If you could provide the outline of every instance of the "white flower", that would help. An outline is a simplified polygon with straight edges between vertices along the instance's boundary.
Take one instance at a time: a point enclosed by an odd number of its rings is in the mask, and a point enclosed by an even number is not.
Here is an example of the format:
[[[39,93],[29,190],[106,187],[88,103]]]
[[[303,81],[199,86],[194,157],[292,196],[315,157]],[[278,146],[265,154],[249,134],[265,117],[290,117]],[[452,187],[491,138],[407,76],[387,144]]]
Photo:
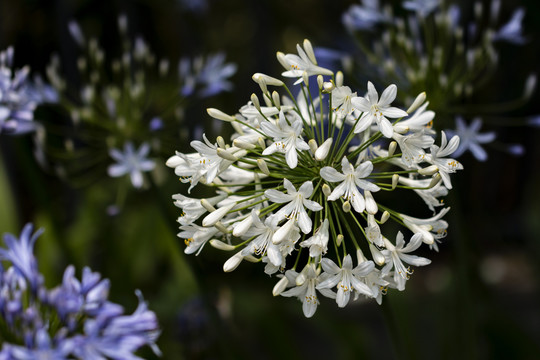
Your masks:
[[[427,135],[422,131],[418,132],[414,132],[410,134],[406,135],[401,135],[395,132],[392,137],[398,143],[402,153],[401,159],[406,166],[411,167],[422,160],[425,154],[424,148],[428,148],[434,143],[434,139],[431,136]]]
[[[185,196],[181,194],[176,194],[172,196],[175,201],[174,205],[182,209],[182,213],[178,220],[181,225],[187,225],[192,223],[198,219],[202,215],[208,211],[202,206],[200,199],[190,198]],[[212,198],[207,199],[209,204],[214,205],[218,202],[227,196],[223,194]]]
[[[232,161],[226,160],[218,155],[218,148],[217,144],[212,144],[207,138],[204,133],[203,135],[204,143],[200,141],[196,140],[191,142],[190,145],[199,153],[201,157],[199,161],[201,165],[205,170],[206,178],[206,183],[211,183],[217,175],[220,172],[224,170],[229,167]]]
[[[333,71],[318,66],[310,59],[304,50],[301,46],[297,44],[297,49],[299,56],[294,54],[287,54],[282,57],[286,64],[282,65],[287,65],[286,69],[290,69],[290,70],[283,72],[282,76],[295,78],[299,79],[295,82],[295,86],[303,81],[303,73],[306,72],[308,76],[317,75],[333,75]]]
[[[301,242],[300,245],[302,247],[309,247],[310,257],[315,257],[320,256],[327,253],[327,247],[329,239],[329,233],[328,229],[329,227],[329,223],[328,219],[325,219],[322,224],[317,231],[315,231],[314,235],[308,239]]]
[[[316,311],[319,301],[316,292],[316,287],[319,280],[318,276],[320,272],[316,269],[314,264],[307,264],[300,274],[292,270],[288,270],[285,274],[288,279],[290,284],[296,284],[297,286],[281,293],[282,296],[289,297],[295,296],[304,304],[302,305],[304,315],[308,318],[312,317]],[[327,292],[325,295],[331,297]]]
[[[352,290],[370,297],[374,296],[371,290],[361,279],[370,273],[374,268],[374,263],[371,261],[367,261],[361,262],[358,266],[353,269],[352,259],[350,253],[343,259],[343,263],[341,268],[336,265],[332,260],[325,258],[321,259],[321,264],[324,271],[329,274],[329,278],[317,285],[316,289],[332,288],[337,285],[338,290],[337,293],[336,302],[339,307],[345,307],[349,301]]]
[[[454,153],[458,147],[461,139],[457,136],[452,137],[448,143],[447,140],[446,135],[443,130],[441,133],[441,146],[433,145],[431,147],[431,154],[426,154],[425,158],[427,162],[431,163],[437,167],[445,185],[448,189],[452,189],[451,181],[449,174],[457,171],[463,169],[463,165],[453,158],[444,158]]]
[[[496,135],[495,132],[478,133],[483,123],[480,118],[474,118],[470,126],[467,126],[462,117],[456,117],[456,131],[449,131],[449,135],[452,134],[459,136],[460,142],[458,148],[452,155],[458,159],[465,151],[469,150],[478,161],[486,161],[488,156],[485,150],[479,145],[491,142],[495,139]]]
[[[436,185],[428,189],[413,189],[424,201],[428,207],[431,211],[435,212],[435,207],[439,207],[445,204],[437,198],[448,195],[448,190],[443,184],[440,180]],[[398,182],[410,187],[417,188],[426,188],[431,184],[432,179],[415,179],[407,178],[400,176]]]
[[[384,238],[386,249],[382,251],[387,263],[382,270],[383,275],[389,274],[390,270],[394,267],[394,280],[396,283],[398,291],[404,290],[406,281],[412,272],[409,268],[405,268],[403,262],[415,266],[424,266],[431,263],[430,259],[408,254],[418,249],[422,243],[422,234],[416,234],[412,236],[409,243],[405,246],[404,238],[402,233],[398,232],[396,239],[396,245],[394,246],[391,242]]]
[[[150,148],[149,144],[144,143],[136,150],[131,142],[127,142],[124,146],[124,153],[117,149],[112,149],[108,152],[112,158],[118,162],[109,166],[108,171],[109,176],[114,177],[119,177],[129,173],[132,184],[135,188],[140,188],[143,184],[143,177],[142,173],[153,170],[155,166],[155,162],[147,158]]]
[[[348,159],[344,156],[341,163],[343,173],[340,173],[332,167],[323,167],[320,171],[321,177],[327,181],[332,182],[341,182],[332,192],[328,198],[328,200],[333,201],[337,200],[341,196],[342,196],[351,203],[356,212],[360,213],[364,211],[365,207],[365,201],[363,196],[358,189],[359,188],[370,191],[377,191],[381,189],[378,186],[368,181],[363,179],[371,174],[374,165],[369,161],[364,162],[354,169],[353,165],[349,163]]]
[[[374,85],[368,81],[368,92],[366,97],[356,97],[351,100],[352,105],[358,110],[363,112],[363,114],[354,130],[356,134],[368,128],[373,122],[375,120],[379,129],[386,138],[391,138],[393,133],[393,126],[387,118],[399,118],[409,115],[404,111],[395,107],[390,107],[391,102],[396,98],[397,92],[397,87],[393,84],[387,87],[383,92],[380,99]]]
[[[441,222],[447,223],[440,219],[451,209],[449,207],[443,209],[436,215],[430,218],[424,219],[417,218],[409,216],[404,214],[399,214],[403,220],[404,225],[416,234],[422,235],[422,241],[428,245],[432,245],[435,240],[435,235],[431,233],[436,228],[435,233],[442,230],[444,227]]]
[[[333,109],[337,114],[341,118],[342,118],[352,113],[353,109],[354,110],[351,102],[352,98],[357,97],[356,92],[352,93],[351,89],[347,86],[339,86],[334,89],[331,94],[332,103]]]
[[[198,255],[206,243],[210,239],[220,231],[215,227],[204,227],[194,224],[190,224],[179,227],[182,231],[178,233],[178,237],[183,238],[185,243],[186,247],[184,251],[187,254],[191,254],[197,252],[197,256]]]
[[[294,120],[289,126],[283,112],[280,112],[279,117],[279,123],[276,125],[268,121],[261,122],[261,128],[265,134],[273,138],[274,139],[274,143],[265,149],[262,154],[265,155],[273,154],[275,152],[281,152],[285,154],[287,165],[292,169],[296,168],[298,160],[297,150],[309,150],[309,145],[301,138],[303,123],[299,120]]]
[[[284,186],[287,191],[287,194],[274,189],[266,190],[264,194],[269,200],[275,203],[288,203],[275,214],[278,220],[279,221],[287,217],[298,222],[298,225],[303,233],[310,233],[312,226],[312,221],[305,210],[307,208],[313,211],[319,211],[324,208],[316,202],[309,199],[313,192],[313,185],[311,181],[304,182],[301,186],[298,191],[288,179],[284,179]]]

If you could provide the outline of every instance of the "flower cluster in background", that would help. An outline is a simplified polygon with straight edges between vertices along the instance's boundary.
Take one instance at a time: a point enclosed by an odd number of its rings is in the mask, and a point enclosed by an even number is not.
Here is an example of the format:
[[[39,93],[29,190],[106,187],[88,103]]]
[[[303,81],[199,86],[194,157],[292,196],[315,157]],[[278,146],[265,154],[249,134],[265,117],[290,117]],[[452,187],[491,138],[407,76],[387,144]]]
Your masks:
[[[110,282],[85,266],[80,281],[75,275],[75,268],[69,265],[64,272],[62,284],[52,289],[47,289],[44,284],[45,280],[38,268],[38,262],[34,255],[34,244],[43,231],[39,230],[33,233],[33,225],[27,224],[18,238],[11,234],[4,234],[5,247],[0,248],[0,260],[8,264],[7,268],[0,266],[0,337],[2,341],[0,359],[66,359],[70,358],[85,359],[140,359],[133,353],[143,346],[151,346],[156,354],[161,353],[155,344],[159,334],[159,330],[156,315],[148,309],[139,291],[135,292],[139,298],[139,305],[132,315],[126,315],[121,306],[108,300]]]
[[[477,100],[478,96],[496,76],[500,60],[499,44],[505,42],[520,46],[528,41],[522,33],[522,21],[526,10],[518,7],[509,18],[500,13],[501,0],[490,1],[488,6],[478,0],[467,9],[449,1],[435,0],[419,0],[403,1],[399,6],[374,0],[364,0],[361,4],[353,5],[343,15],[343,23],[353,35],[360,52],[355,62],[354,76],[368,73],[373,74],[378,82],[394,82],[402,92],[405,100],[409,101],[421,91],[426,91],[430,96],[430,108],[437,112],[439,120],[436,125],[438,129],[448,129],[466,140],[460,146],[458,156],[469,149],[478,161],[485,161],[488,155],[481,147],[496,140],[495,132],[488,132],[493,136],[484,137],[478,133],[482,125],[482,117],[492,127],[501,127],[500,119],[503,114],[518,108],[529,100],[536,86],[536,74],[530,73],[520,97],[502,102],[484,103]],[[522,155],[524,149],[519,145],[501,145],[503,149],[515,155]],[[510,119],[524,126],[527,119]],[[465,124],[472,120],[470,127]]]
[[[408,210],[396,201],[401,191],[415,191],[431,211],[442,205],[441,198],[452,188],[450,175],[463,167],[450,156],[459,146],[459,137],[455,136],[448,140],[443,131],[440,144],[436,146],[431,126],[435,113],[426,109],[426,93],[421,93],[406,111],[392,106],[397,94],[397,86],[389,85],[380,96],[372,83],[368,82],[366,96],[359,96],[343,83],[343,75],[318,66],[311,43],[306,40],[302,47],[297,45],[298,55],[278,53],[278,59],[285,69],[284,77],[297,79],[292,90],[281,80],[257,72],[252,78],[261,86],[263,106],[255,93],[234,117],[212,108],[207,111],[213,117],[230,123],[234,129],[230,145],[220,136],[214,144],[204,136],[204,142],[196,140],[191,143],[196,152],[187,154],[178,152],[167,161],[181,181],[190,184],[190,192],[199,182],[215,188],[216,196],[202,199],[192,198],[179,194],[174,196],[175,204],[182,209],[179,237],[185,240],[187,254],[200,253],[207,242],[218,249],[236,252],[223,266],[225,272],[235,270],[243,260],[265,263],[266,274],[284,273],[274,288],[273,295],[296,296],[302,301],[305,317],[312,317],[319,303],[317,293],[335,299],[340,308],[346,306],[352,297],[365,296],[381,302],[387,287],[403,290],[412,272],[411,266],[425,266],[431,260],[412,254],[424,243],[437,250],[437,241],[445,235],[448,224],[442,218],[450,208],[444,208],[430,218],[417,218],[407,214]],[[390,219],[413,236],[406,241],[401,230],[394,234],[385,224]],[[284,88],[285,94],[269,91],[269,87]]]

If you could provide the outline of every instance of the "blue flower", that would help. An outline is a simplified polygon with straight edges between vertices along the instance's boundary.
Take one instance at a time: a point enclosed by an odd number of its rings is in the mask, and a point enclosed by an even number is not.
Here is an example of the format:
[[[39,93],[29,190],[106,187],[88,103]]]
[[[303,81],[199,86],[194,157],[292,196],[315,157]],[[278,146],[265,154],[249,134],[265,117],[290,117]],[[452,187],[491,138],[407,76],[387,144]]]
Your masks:
[[[179,63],[179,75],[184,84],[180,91],[182,96],[190,96],[195,93],[197,86],[202,87],[196,94],[200,97],[207,97],[215,95],[225,91],[229,91],[233,88],[233,84],[227,80],[230,77],[236,72],[237,68],[236,64],[230,63],[225,63],[225,54],[220,53],[210,56],[204,61],[202,57],[198,57],[192,60],[185,58],[181,59]]]
[[[469,150],[478,161],[486,161],[488,157],[486,151],[479,145],[491,142],[496,138],[495,132],[480,133],[479,131],[482,125],[482,122],[480,118],[475,118],[468,127],[462,117],[457,116],[456,119],[456,131],[448,130],[449,136],[457,135],[460,139],[459,145],[456,151],[452,155],[457,158],[461,156],[465,151]]]
[[[31,97],[26,88],[27,77],[30,71],[29,67],[27,66],[13,72],[12,67],[13,53],[15,53],[11,47],[0,53],[0,133],[4,132],[15,135],[27,133],[33,131],[36,127],[33,121],[34,117],[34,111],[38,103]]]
[[[497,31],[493,38],[494,41],[506,41],[518,45],[526,43],[526,38],[522,34],[522,21],[526,11],[522,8],[517,8],[514,12],[510,20]]]
[[[403,2],[402,6],[406,9],[412,11],[416,11],[420,17],[424,18],[430,15],[439,6],[440,0],[409,0]]]
[[[109,176],[114,177],[120,177],[129,173],[132,184],[135,188],[140,188],[143,184],[143,177],[142,173],[153,170],[155,166],[155,162],[147,158],[150,148],[149,144],[144,143],[136,150],[131,142],[127,142],[124,146],[124,153],[117,149],[111,149],[109,153],[112,158],[118,162],[109,166],[108,171]]]
[[[0,260],[6,260],[12,263],[18,274],[24,278],[29,283],[31,288],[34,293],[37,291],[37,287],[41,284],[42,278],[38,271],[37,262],[33,254],[33,248],[36,240],[42,233],[44,229],[38,229],[32,236],[33,224],[26,224],[22,231],[19,240],[14,235],[7,233],[3,236],[4,242],[7,248],[0,248]]]
[[[385,23],[390,21],[388,15],[383,13],[378,0],[363,0],[362,5],[352,5],[342,16],[342,22],[350,31],[357,30],[372,30],[378,23]]]

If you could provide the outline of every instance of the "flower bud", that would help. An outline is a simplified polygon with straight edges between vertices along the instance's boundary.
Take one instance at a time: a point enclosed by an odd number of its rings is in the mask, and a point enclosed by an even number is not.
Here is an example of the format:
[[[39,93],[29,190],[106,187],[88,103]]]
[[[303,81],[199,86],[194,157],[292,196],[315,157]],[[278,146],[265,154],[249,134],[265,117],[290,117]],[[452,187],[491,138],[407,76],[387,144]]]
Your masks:
[[[383,224],[390,218],[390,214],[389,212],[385,210],[382,215],[380,221],[381,224]]]
[[[305,70],[302,74],[302,78],[304,83],[305,83],[306,86],[309,86],[309,77],[306,71]]]
[[[212,239],[211,241],[210,239],[210,245],[215,248],[219,250],[228,251],[236,249],[234,248],[236,247],[229,244],[227,244],[221,241],[216,239]]]
[[[317,142],[313,139],[310,139],[308,142],[308,144],[310,148],[310,150],[314,155],[318,148]]]
[[[336,245],[339,247],[343,241],[344,240],[344,236],[342,234],[338,234],[336,238]]]
[[[336,78],[335,83],[337,88],[338,87],[343,86],[344,77],[342,72],[340,71],[339,70],[336,74]]]
[[[208,114],[213,118],[224,121],[231,122],[235,120],[234,117],[230,116],[219,110],[214,108],[208,108],[207,111]]]
[[[333,142],[333,138],[329,138],[316,150],[315,155],[315,159],[319,161],[321,161],[325,160],[328,155],[329,151],[331,148]]]
[[[394,190],[398,184],[399,179],[399,175],[397,174],[393,174],[392,177],[392,190]]]
[[[418,170],[418,173],[422,175],[428,175],[426,176],[432,175],[438,172],[439,170],[437,166],[435,165],[430,165],[430,166]]]
[[[323,193],[326,197],[331,196],[329,195],[333,192],[332,191],[329,185],[327,184],[323,184],[322,189]]]
[[[259,83],[263,80],[267,85],[278,86],[283,86],[284,84],[282,81],[276,78],[260,73],[255,73],[252,77],[252,78],[255,82]]]
[[[286,70],[290,70],[290,66],[288,62],[285,58],[285,54],[283,53],[278,51],[276,54],[276,57],[277,59],[280,63]]]
[[[431,188],[437,185],[441,179],[441,177],[439,173],[436,173],[432,178],[430,184],[429,183],[428,188]]]
[[[260,158],[258,159],[257,160],[257,164],[259,168],[264,174],[269,175],[270,175],[270,172],[267,165],[265,160],[261,158]]]
[[[256,109],[260,112],[261,112],[260,103],[258,98],[256,94],[254,92],[251,96],[251,100]]]
[[[201,199],[200,203],[207,211],[211,212],[216,211],[216,208],[206,199]]]
[[[280,104],[280,98],[279,94],[275,91],[273,91],[272,94],[272,99],[275,106],[279,109],[280,109],[281,102]]]
[[[248,216],[243,220],[235,224],[232,234],[235,236],[239,237],[243,235],[248,231],[251,226],[253,222],[253,218],[251,214]]]
[[[351,205],[349,201],[345,201],[342,206],[343,211],[346,213],[350,212],[351,210]]]
[[[335,85],[331,82],[324,82],[323,86],[323,90],[328,93],[331,93],[335,87]]]
[[[205,217],[202,222],[202,225],[206,227],[208,226],[212,226],[214,225],[224,217],[224,216],[237,204],[233,203],[226,206],[224,206],[212,212]]]
[[[256,146],[253,144],[244,141],[242,140],[236,139],[232,142],[234,146],[242,149],[251,150],[255,148]]]
[[[364,194],[366,211],[370,214],[374,215],[377,213],[378,209],[377,203],[375,201],[370,191],[366,190],[365,189]]]
[[[393,156],[397,147],[397,143],[396,141],[392,141],[389,145],[388,151],[388,155],[389,157]]]
[[[406,111],[409,114],[414,111],[423,104],[426,99],[426,94],[424,91],[417,96],[411,105]]]
[[[318,75],[317,77],[317,81],[319,89],[322,90],[323,88],[324,83],[324,79],[322,75]]]
[[[218,143],[219,147],[224,148],[226,148],[226,145],[224,140],[222,136],[218,136],[216,139],[217,143]]]
[[[297,286],[301,286],[306,281],[306,277],[302,271],[297,277],[296,276],[295,282]]]
[[[261,148],[263,151],[266,147],[266,144],[264,140],[264,138],[260,137],[257,140],[258,144]]]
[[[236,157],[228,151],[224,149],[220,148],[217,148],[216,152],[218,156],[226,160],[233,161],[233,162],[238,160],[238,158]]]
[[[281,294],[286,288],[289,282],[286,276],[283,276],[276,284],[274,287],[272,292],[273,296],[277,296]]]
[[[224,264],[223,267],[224,272],[231,272],[236,269],[241,262],[242,262],[243,258],[240,251],[227,260]]]

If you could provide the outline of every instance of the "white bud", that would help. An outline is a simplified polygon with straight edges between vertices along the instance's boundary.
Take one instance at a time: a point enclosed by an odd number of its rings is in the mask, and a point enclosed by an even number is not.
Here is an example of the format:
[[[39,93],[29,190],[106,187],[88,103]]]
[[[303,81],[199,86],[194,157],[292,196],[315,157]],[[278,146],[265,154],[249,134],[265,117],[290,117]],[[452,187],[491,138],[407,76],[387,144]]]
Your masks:
[[[258,144],[261,148],[263,151],[266,147],[266,144],[264,140],[264,138],[260,137],[257,140]]]
[[[316,150],[315,155],[315,159],[319,161],[321,161],[325,160],[328,155],[329,151],[331,148],[333,142],[333,138],[329,138]]]
[[[212,212],[216,210],[216,208],[206,199],[201,199],[200,203],[207,211]]]
[[[224,149],[220,148],[217,148],[216,152],[218,156],[226,160],[233,161],[233,162],[238,160],[238,158],[236,157],[228,151]]]
[[[229,244],[227,244],[221,241],[216,239],[212,239],[211,241],[210,239],[210,245],[215,248],[219,250],[228,251],[234,250],[235,248],[236,247]]]
[[[311,42],[307,39],[305,39],[303,43],[303,46],[306,53],[308,57],[311,61],[313,64],[317,65],[317,61],[314,52]]]
[[[317,151],[318,147],[317,143],[314,139],[310,139],[308,142],[309,147],[312,154],[316,154],[314,153]]]
[[[323,193],[326,197],[331,196],[329,195],[333,192],[332,191],[329,185],[327,184],[323,184],[322,189]]]
[[[435,186],[441,181],[441,177],[439,173],[436,173],[432,178],[430,184],[429,183],[428,188],[431,188]]]
[[[236,139],[233,141],[233,145],[236,147],[243,149],[251,150],[255,148],[256,146],[253,144],[244,141],[242,140]]]
[[[232,234],[235,236],[239,237],[245,234],[250,228],[253,222],[253,218],[251,214],[248,216],[243,220],[235,224]]]
[[[259,84],[260,84],[263,80],[265,84],[275,86],[282,86],[285,84],[280,80],[275,78],[261,73],[255,73],[252,77],[253,80]]]
[[[279,244],[288,237],[290,233],[293,229],[295,225],[295,221],[292,219],[290,220],[289,220],[282,226],[276,231],[275,231],[273,237],[272,235],[272,240],[273,244]]]
[[[217,109],[213,108],[208,108],[207,111],[208,114],[213,118],[224,121],[231,122],[235,120],[235,118],[229,115],[228,115],[221,111]]]
[[[397,147],[397,143],[396,141],[392,141],[389,145],[388,151],[388,155],[389,157],[393,156]]]
[[[214,225],[224,217],[224,216],[237,204],[233,203],[226,206],[220,208],[212,212],[205,217],[202,222],[202,225],[206,227],[208,226],[212,226]]]
[[[217,143],[218,143],[219,147],[224,148],[226,148],[226,145],[224,140],[222,136],[218,136],[216,139]]]
[[[399,179],[399,175],[397,174],[393,174],[392,177],[392,189],[393,191],[396,187],[398,183]]]
[[[272,99],[275,106],[279,109],[280,109],[281,102],[280,104],[280,98],[279,94],[275,91],[273,91],[272,94]]]
[[[264,79],[260,79],[260,81],[258,83],[263,94],[267,94],[268,93],[268,89],[266,83]]]
[[[220,222],[222,221],[218,221],[215,225],[214,223],[214,227],[224,234],[228,234],[229,232],[229,230]]]
[[[256,109],[260,112],[261,111],[260,104],[259,100],[256,94],[254,92],[251,96],[251,100]]]
[[[408,132],[410,130],[408,126],[400,124],[397,124],[393,126],[394,133],[395,132],[399,134],[404,134]]]
[[[346,213],[350,212],[351,210],[351,206],[349,201],[345,201],[342,206],[343,211]]]
[[[336,238],[336,243],[338,247],[340,246],[344,239],[344,236],[342,234],[338,234]]]
[[[323,86],[323,90],[328,93],[331,93],[335,87],[335,85],[331,82],[324,82]]]
[[[243,259],[253,263],[257,263],[260,262],[260,258],[258,258],[250,254],[249,254],[245,256],[244,255]]]
[[[322,75],[318,75],[317,77],[317,81],[319,89],[322,90],[323,88],[324,83],[324,79]]]
[[[364,194],[366,211],[370,214],[374,215],[377,213],[378,209],[377,203],[375,201],[370,191],[366,190],[365,189]]]
[[[430,166],[418,170],[418,173],[422,175],[432,175],[438,172],[439,170],[437,166],[435,165],[430,165]]]
[[[265,160],[261,158],[257,159],[257,164],[259,168],[264,174],[269,175],[270,175],[270,172]]]
[[[305,70],[302,74],[302,78],[306,86],[309,86],[309,77],[306,71]]]
[[[339,70],[336,74],[336,78],[335,83],[337,87],[343,86],[344,77],[342,72],[340,71]]]
[[[230,272],[236,269],[241,262],[242,262],[243,258],[240,251],[227,260],[224,264],[223,267],[224,272]]]
[[[382,215],[380,221],[381,224],[383,224],[390,218],[390,214],[389,212],[385,210]]]
[[[272,292],[273,296],[277,296],[281,294],[286,288],[289,282],[286,276],[283,276],[274,287]]]
[[[383,254],[372,244],[370,242],[369,247],[370,251],[372,255],[373,260],[376,264],[380,266],[384,264],[385,263],[385,259]]]

